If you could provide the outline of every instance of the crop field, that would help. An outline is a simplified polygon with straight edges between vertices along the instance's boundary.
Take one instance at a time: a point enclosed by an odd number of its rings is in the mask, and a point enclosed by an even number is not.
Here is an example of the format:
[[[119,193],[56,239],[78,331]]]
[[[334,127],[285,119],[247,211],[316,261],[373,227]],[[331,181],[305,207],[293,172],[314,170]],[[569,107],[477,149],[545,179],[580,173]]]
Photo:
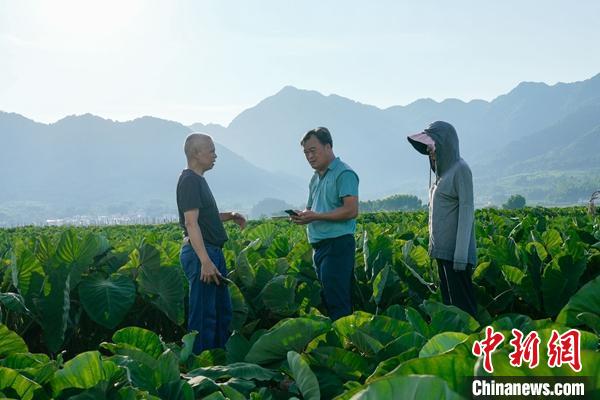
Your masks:
[[[192,354],[191,347],[195,333],[186,332],[187,282],[179,263],[181,232],[177,225],[87,227],[26,227],[0,230],[0,397],[30,399],[195,399],[351,399],[459,399],[471,397],[471,376],[586,377],[586,391],[594,398],[600,398],[600,218],[591,216],[582,208],[551,209],[529,208],[515,211],[483,210],[476,211],[476,234],[479,260],[473,275],[478,303],[478,319],[456,308],[442,304],[436,266],[429,258],[426,212],[363,214],[358,221],[353,300],[355,313],[332,323],[322,308],[318,279],[312,266],[312,252],[303,229],[284,220],[252,221],[242,232],[237,226],[226,224],[230,239],[225,246],[234,314],[227,348]],[[580,332],[580,372],[570,364],[554,365],[548,346],[555,334],[567,334],[573,327]],[[540,340],[538,365],[524,362],[519,368],[510,364],[514,329],[526,335],[535,331]],[[486,370],[485,357],[473,355],[474,344],[485,342],[488,326],[505,337],[492,354],[493,373]]]

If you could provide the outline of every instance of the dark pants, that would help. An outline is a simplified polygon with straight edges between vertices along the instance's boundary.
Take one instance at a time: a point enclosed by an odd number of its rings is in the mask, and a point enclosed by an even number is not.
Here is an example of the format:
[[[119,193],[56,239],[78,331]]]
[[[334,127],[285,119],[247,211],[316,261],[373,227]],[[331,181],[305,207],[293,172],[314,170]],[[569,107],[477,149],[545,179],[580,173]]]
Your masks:
[[[322,285],[321,296],[329,315],[332,320],[336,320],[352,313],[351,289],[353,278],[353,272],[355,260],[355,240],[353,235],[346,235],[336,238],[323,240],[313,245],[314,249],[313,260],[317,275]]]
[[[213,283],[208,284],[200,281],[200,261],[194,250],[190,244],[185,244],[182,248],[180,254],[180,260],[189,283],[189,299],[188,330],[197,330],[193,351],[196,355],[207,349],[224,348],[230,334],[229,325],[232,318],[232,308],[230,296],[227,286],[223,284],[217,285]],[[222,275],[227,276],[226,264],[221,248],[204,243],[209,257]]]
[[[473,286],[471,278],[472,272],[472,265],[469,264],[464,271],[455,271],[453,267],[453,262],[441,259],[437,259],[439,278],[440,276],[442,297],[444,304],[455,306],[469,313],[475,318],[477,318],[477,305]]]

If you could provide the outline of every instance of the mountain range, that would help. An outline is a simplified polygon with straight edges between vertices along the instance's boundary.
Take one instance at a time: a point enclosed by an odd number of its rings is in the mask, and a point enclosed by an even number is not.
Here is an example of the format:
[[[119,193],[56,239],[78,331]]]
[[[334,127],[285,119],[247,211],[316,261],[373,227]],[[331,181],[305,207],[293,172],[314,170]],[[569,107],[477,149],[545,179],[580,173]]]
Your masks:
[[[519,174],[557,174],[565,176],[590,172],[600,169],[600,142],[596,128],[600,128],[600,74],[586,81],[571,83],[561,83],[551,86],[541,83],[523,82],[508,93],[489,102],[478,100],[467,102],[451,98],[438,103],[430,99],[422,99],[406,106],[397,106],[381,109],[334,95],[325,96],[317,92],[287,87],[237,116],[227,128],[196,125],[192,128],[202,129],[214,135],[215,139],[235,152],[242,154],[252,163],[268,170],[306,177],[306,164],[298,142],[306,131],[317,126],[327,126],[332,133],[335,152],[356,169],[361,178],[361,192],[369,199],[397,193],[416,193],[424,197],[427,184],[428,164],[407,142],[406,135],[423,130],[431,121],[444,120],[451,122],[457,130],[461,145],[461,154],[471,165],[479,192],[479,203],[496,202],[510,194],[501,188],[491,188],[489,182]],[[562,199],[568,202],[576,199]]]
[[[174,211],[174,189],[178,174],[186,166],[181,146],[187,134],[196,130],[211,134],[217,144],[217,165],[206,176],[222,208],[248,209],[264,198],[280,199],[300,207],[305,201],[307,184],[312,172],[305,159],[299,142],[305,132],[317,126],[327,126],[332,133],[335,153],[355,169],[360,177],[360,194],[362,199],[374,199],[397,193],[415,194],[425,199],[429,173],[427,160],[408,145],[406,136],[422,130],[433,120],[446,120],[456,126],[461,145],[461,154],[472,166],[477,205],[499,204],[512,194],[521,193],[531,202],[547,204],[567,204],[579,202],[600,186],[600,74],[585,81],[551,85],[526,82],[491,101],[447,99],[441,102],[423,98],[408,105],[382,109],[335,95],[326,96],[315,91],[303,90],[288,86],[238,115],[227,127],[214,124],[185,126],[177,122],[145,117],[125,122],[114,121],[89,114],[64,118],[52,124],[38,123],[14,113],[0,112],[0,168],[2,175],[0,198],[0,225],[43,221],[50,218],[87,214],[121,214],[172,215]]]

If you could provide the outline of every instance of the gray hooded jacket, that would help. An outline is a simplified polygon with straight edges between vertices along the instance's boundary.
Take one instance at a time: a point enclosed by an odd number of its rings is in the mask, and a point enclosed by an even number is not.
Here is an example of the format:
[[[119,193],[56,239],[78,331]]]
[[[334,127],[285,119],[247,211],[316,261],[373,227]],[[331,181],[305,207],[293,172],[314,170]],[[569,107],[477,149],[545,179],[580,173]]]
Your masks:
[[[436,163],[430,166],[436,175],[435,183],[430,187],[429,196],[429,253],[432,258],[436,258],[453,261],[455,270],[464,270],[467,264],[476,265],[476,250],[474,226],[474,208],[472,174],[468,164],[460,157],[458,137],[454,128],[451,124],[441,121],[435,121],[423,132],[432,139],[435,144]],[[409,137],[409,141],[419,152],[427,154],[427,145],[418,139],[419,134]]]

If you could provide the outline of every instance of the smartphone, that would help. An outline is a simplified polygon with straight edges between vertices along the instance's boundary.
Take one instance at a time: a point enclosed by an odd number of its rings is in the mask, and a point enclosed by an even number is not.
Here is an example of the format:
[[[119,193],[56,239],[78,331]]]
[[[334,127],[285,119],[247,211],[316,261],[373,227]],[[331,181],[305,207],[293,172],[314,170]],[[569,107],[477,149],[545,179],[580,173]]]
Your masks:
[[[295,211],[291,209],[286,209],[288,210],[284,210],[284,212],[291,216],[299,216],[299,214]]]

